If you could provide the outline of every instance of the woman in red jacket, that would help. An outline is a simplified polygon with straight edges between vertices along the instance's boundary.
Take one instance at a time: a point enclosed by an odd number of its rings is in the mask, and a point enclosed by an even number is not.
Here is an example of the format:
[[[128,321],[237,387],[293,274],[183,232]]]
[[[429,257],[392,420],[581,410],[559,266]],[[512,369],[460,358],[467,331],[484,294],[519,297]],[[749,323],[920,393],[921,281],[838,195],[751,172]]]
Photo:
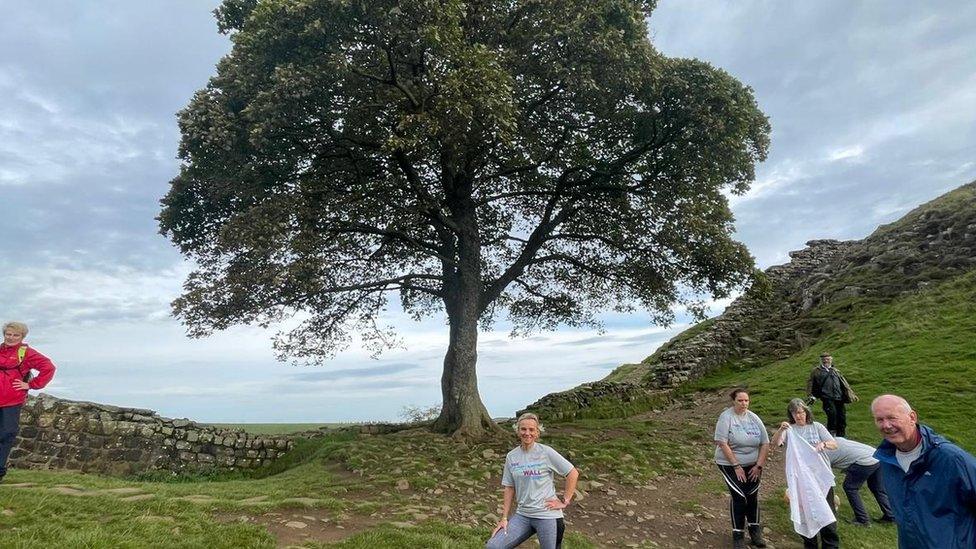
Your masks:
[[[8,322],[3,325],[3,342],[0,346],[0,481],[7,472],[6,463],[19,431],[19,421],[21,408],[25,401],[29,389],[41,389],[54,377],[55,367],[48,358],[22,342],[29,331],[27,325],[20,322]],[[38,372],[37,377],[31,377],[32,370]]]

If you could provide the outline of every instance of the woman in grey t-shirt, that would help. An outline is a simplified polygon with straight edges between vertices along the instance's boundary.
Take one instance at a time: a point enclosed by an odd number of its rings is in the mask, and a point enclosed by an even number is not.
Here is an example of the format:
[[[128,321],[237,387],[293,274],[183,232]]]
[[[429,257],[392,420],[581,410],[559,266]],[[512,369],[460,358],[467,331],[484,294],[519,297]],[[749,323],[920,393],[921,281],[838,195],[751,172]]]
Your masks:
[[[732,391],[730,395],[734,405],[722,412],[716,424],[714,439],[716,445],[715,460],[729,488],[731,496],[730,505],[733,545],[737,549],[745,549],[745,531],[748,526],[752,546],[766,547],[759,521],[758,491],[769,448],[769,436],[761,419],[748,409],[750,401],[748,392],[740,388]]]
[[[513,549],[535,534],[538,538],[540,549],[556,549],[560,548],[563,531],[563,509],[568,506],[574,494],[579,472],[572,464],[552,448],[537,442],[543,428],[535,414],[525,413],[520,416],[514,426],[521,444],[507,454],[502,479],[504,494],[502,516],[486,545],[486,549]],[[554,473],[567,478],[562,499],[557,497],[553,480]],[[513,503],[518,503],[514,514],[509,521]]]

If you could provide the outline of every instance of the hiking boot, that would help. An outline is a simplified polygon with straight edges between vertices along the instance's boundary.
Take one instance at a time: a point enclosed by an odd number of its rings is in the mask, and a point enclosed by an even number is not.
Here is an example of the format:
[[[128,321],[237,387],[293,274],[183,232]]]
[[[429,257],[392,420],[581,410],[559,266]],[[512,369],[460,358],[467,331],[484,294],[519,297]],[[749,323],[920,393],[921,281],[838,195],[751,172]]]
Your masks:
[[[745,533],[741,531],[733,531],[733,549],[748,549],[745,541]]]
[[[882,523],[894,523],[894,517],[892,516],[886,515],[876,519],[877,522]]]
[[[749,525],[748,530],[749,528],[750,544],[754,546],[754,547],[763,548],[767,547],[766,541],[764,539],[762,535],[762,529],[761,525],[755,524],[757,525]]]

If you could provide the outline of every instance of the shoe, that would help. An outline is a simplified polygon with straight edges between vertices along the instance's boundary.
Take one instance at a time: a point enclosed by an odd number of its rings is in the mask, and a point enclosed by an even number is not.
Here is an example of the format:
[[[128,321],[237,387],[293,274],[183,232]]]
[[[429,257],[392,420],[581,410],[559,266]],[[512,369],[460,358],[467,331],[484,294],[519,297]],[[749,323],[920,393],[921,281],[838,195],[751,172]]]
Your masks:
[[[895,522],[894,517],[890,516],[883,516],[875,520],[878,522],[881,523],[893,523]]]
[[[850,524],[858,527],[867,528],[871,526],[871,523],[869,522],[860,521],[855,519],[851,519],[847,521]]]
[[[733,531],[733,549],[747,549],[744,532],[740,531]]]
[[[762,527],[757,524],[755,525],[749,525],[748,528],[750,539],[750,544],[758,548],[763,548],[768,547],[762,535]]]

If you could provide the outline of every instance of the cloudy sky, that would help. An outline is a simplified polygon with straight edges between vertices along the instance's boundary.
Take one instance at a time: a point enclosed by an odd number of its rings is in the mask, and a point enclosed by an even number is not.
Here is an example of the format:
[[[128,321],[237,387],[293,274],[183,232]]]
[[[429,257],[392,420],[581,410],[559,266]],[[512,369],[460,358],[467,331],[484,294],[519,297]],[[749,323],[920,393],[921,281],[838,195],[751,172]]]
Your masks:
[[[374,361],[356,347],[322,368],[276,364],[270,349],[270,333],[243,326],[204,340],[187,340],[180,325],[169,317],[169,306],[190,268],[155,229],[158,202],[178,168],[175,114],[213,72],[214,64],[230,47],[211,19],[214,0],[116,0],[19,2],[0,0],[0,254],[3,258],[0,318],[27,320],[34,329],[28,341],[55,360],[60,372],[47,391],[60,397],[158,409],[162,414],[208,421],[288,422],[396,419],[403,406],[435,404],[439,398],[439,371],[447,337],[441,320],[418,323],[394,317],[407,345]],[[813,238],[860,238],[918,205],[976,177],[976,2],[811,2],[663,0],[649,24],[655,45],[668,55],[703,58],[752,86],[773,127],[772,151],[750,193],[734,199],[738,233],[763,267],[787,261],[787,253]],[[479,366],[482,395],[493,415],[507,415],[544,394],[602,377],[619,363],[639,361],[682,326],[659,328],[638,316],[607,316],[605,334],[565,330],[513,341],[502,331],[483,334]]]

